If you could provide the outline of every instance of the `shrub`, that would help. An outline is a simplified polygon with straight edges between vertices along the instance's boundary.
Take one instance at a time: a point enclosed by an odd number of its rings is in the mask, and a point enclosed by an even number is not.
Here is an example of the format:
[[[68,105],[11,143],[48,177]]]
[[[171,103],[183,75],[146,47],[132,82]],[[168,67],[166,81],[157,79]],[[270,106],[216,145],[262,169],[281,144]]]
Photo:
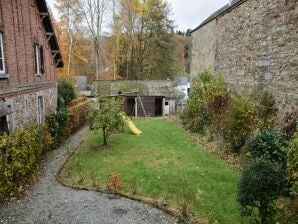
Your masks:
[[[298,123],[298,111],[295,112],[291,113],[290,113],[286,115],[283,121],[283,125],[282,130],[289,139],[292,138],[295,132],[298,131],[297,129]]]
[[[266,91],[261,91],[263,92],[259,92],[256,96],[256,105],[258,114],[260,121],[260,127],[263,129],[268,129],[273,127],[275,118],[277,114],[278,110],[278,109],[276,106],[275,100],[273,96],[273,95]]]
[[[91,127],[97,130],[100,129],[102,130],[103,140],[103,145],[107,145],[107,140],[110,135],[116,130],[120,128],[122,124],[122,120],[121,105],[118,101],[117,99],[104,97],[99,97],[96,102],[94,106],[90,111],[88,118],[89,123]]]
[[[89,100],[85,97],[79,97],[79,98],[72,100],[68,103],[68,107],[73,107],[74,106],[88,101]]]
[[[58,148],[66,137],[67,136],[69,136],[69,132],[67,128],[68,126],[69,118],[68,113],[66,109],[61,109],[54,115],[52,115],[46,118],[46,124],[49,130],[49,132],[53,139],[53,144],[54,148]]]
[[[258,128],[258,122],[257,109],[252,99],[248,94],[244,93],[243,95],[234,95],[232,96],[230,105],[229,105],[223,118],[223,135],[224,139],[230,146],[233,151],[239,152],[241,148],[245,143],[246,139],[249,137],[252,132]]]
[[[78,98],[81,100],[75,102],[78,104],[73,104],[71,100],[71,102],[73,106],[69,107],[68,108],[69,119],[68,126],[69,133],[73,133],[77,130],[83,125],[85,124],[88,115],[91,107],[90,102],[86,99],[82,101],[82,99]]]
[[[43,150],[46,151],[50,150],[51,140],[47,131],[44,126],[34,126],[21,129],[15,131],[10,135],[4,135],[0,137],[0,197],[6,195],[21,185],[26,178],[32,174],[38,163],[43,152]]]
[[[250,137],[248,141],[248,146],[251,151],[254,158],[260,158],[262,157],[271,161],[274,162],[281,164],[284,169],[285,170],[287,162],[287,152],[288,142],[284,136],[280,133],[276,131],[268,130],[267,130],[255,134]]]
[[[287,157],[288,165],[287,173],[288,173],[289,180],[292,184],[292,192],[296,197],[298,194],[298,132],[295,133],[294,137],[290,143],[290,145]]]
[[[65,79],[60,79],[58,83],[58,110],[60,110],[60,108],[65,108],[71,100],[75,99],[76,97],[76,95],[73,83],[69,80]]]
[[[184,123],[188,123],[189,128],[193,131],[204,132],[204,129],[212,124],[212,117],[217,115],[223,111],[223,109],[226,105],[226,101],[227,91],[225,87],[223,77],[220,75],[214,78],[209,70],[205,70],[205,71],[201,73],[193,80],[192,84],[192,88],[188,102],[187,109],[184,115]]]
[[[243,172],[238,186],[238,195],[237,199],[242,207],[243,211],[243,215],[248,215],[253,216],[256,207],[258,210],[258,217],[256,223],[268,224],[273,222],[275,211],[275,201],[283,192],[286,187],[287,183],[285,175],[283,169],[281,165],[262,158],[254,160]]]
[[[109,192],[112,188],[115,194],[116,193],[117,193],[122,184],[122,181],[120,175],[115,175],[109,174],[107,178],[107,188]]]
[[[39,130],[40,139],[42,143],[42,152],[45,153],[52,151],[54,147],[54,140],[50,133],[49,127],[45,124],[46,125],[41,125],[39,129],[40,131]]]

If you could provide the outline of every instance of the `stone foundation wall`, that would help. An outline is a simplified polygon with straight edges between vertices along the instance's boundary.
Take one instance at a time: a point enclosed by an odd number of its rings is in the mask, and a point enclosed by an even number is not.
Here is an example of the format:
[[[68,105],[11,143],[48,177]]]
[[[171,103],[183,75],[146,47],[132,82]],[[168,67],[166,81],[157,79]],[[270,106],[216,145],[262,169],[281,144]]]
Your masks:
[[[207,58],[215,54],[214,68],[216,73],[222,73],[230,89],[236,91],[259,89],[265,89],[272,93],[275,97],[282,117],[285,113],[298,110],[298,0],[247,0],[238,6],[213,20],[212,22],[216,22],[216,46],[214,52],[211,48],[210,52],[200,51],[200,56],[192,59],[194,68],[201,66],[200,63],[208,65],[202,58]],[[195,47],[203,49],[212,43],[212,39],[207,42],[198,42],[199,38],[196,35],[206,26],[210,26],[210,22],[193,33],[193,43],[202,45]],[[192,71],[193,76],[199,71]],[[194,48],[193,51],[198,51]],[[196,56],[196,53],[191,54]]]
[[[13,111],[12,117],[13,129],[26,126],[32,124],[38,124],[38,105],[37,100],[38,96],[43,96],[44,116],[45,117],[55,113],[57,106],[57,87],[51,87],[46,89],[22,92],[17,95],[10,96],[5,98],[6,104],[11,106]]]

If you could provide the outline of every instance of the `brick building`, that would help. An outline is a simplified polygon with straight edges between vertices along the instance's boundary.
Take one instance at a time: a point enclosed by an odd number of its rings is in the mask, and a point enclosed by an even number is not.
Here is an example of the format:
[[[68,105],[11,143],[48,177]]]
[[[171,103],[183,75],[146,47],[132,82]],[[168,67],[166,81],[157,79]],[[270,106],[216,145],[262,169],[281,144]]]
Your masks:
[[[45,0],[0,0],[0,132],[6,131],[11,131],[18,127],[20,127],[35,123],[42,123],[46,116],[56,111],[57,103],[57,85],[55,71],[55,67],[62,67],[63,63],[57,40],[55,34],[47,5]]]

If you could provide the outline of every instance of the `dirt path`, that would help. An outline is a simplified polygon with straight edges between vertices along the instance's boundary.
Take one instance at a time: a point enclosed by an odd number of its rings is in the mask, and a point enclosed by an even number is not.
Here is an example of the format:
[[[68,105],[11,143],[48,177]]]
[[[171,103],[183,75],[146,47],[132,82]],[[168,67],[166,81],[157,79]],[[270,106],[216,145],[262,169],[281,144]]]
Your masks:
[[[50,157],[43,173],[40,179],[26,197],[18,201],[15,201],[5,206],[0,206],[0,224],[7,224],[28,223],[41,224],[52,223],[54,224],[63,223],[81,224],[85,223],[112,224],[117,223],[121,224],[146,223],[155,223],[159,224],[164,223],[175,223],[175,219],[159,210],[150,206],[131,200],[124,198],[110,200],[106,194],[89,191],[80,191],[65,187],[60,184],[56,181],[56,174],[65,161],[72,152],[88,134],[89,130],[85,127],[69,139],[65,145],[58,150],[54,151]]]

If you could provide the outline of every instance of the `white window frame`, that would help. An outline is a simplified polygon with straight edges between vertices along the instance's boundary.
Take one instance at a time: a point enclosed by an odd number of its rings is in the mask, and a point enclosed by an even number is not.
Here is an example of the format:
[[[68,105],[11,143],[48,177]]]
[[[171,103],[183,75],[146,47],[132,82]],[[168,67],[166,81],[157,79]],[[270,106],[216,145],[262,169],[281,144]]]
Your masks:
[[[40,61],[40,52],[39,48],[40,48],[39,44],[36,44],[35,42],[34,47],[34,56],[36,57],[34,57],[36,69],[36,76],[41,76]]]
[[[44,123],[45,119],[45,99],[44,94],[43,92],[39,92],[36,94],[36,98],[37,114],[37,123],[40,124]],[[40,104],[39,105],[39,100],[40,96],[42,99],[42,111],[40,110],[39,106]],[[42,113],[39,113],[40,112]]]
[[[15,121],[15,115],[13,105],[13,100],[11,99],[7,99],[6,102],[7,107],[10,107],[13,112],[13,113],[6,115],[7,125],[8,123],[8,129],[10,133],[14,131],[16,126]]]
[[[3,66],[3,70],[0,70],[0,78],[5,78],[7,77],[5,63],[4,47],[3,38],[3,32],[0,32],[0,42],[1,52],[2,58],[0,58],[1,61],[2,59]]]
[[[27,116],[29,113],[29,97],[30,96],[26,95],[24,97],[24,111]]]
[[[52,105],[53,97],[52,90],[49,90],[49,103],[51,107]]]

